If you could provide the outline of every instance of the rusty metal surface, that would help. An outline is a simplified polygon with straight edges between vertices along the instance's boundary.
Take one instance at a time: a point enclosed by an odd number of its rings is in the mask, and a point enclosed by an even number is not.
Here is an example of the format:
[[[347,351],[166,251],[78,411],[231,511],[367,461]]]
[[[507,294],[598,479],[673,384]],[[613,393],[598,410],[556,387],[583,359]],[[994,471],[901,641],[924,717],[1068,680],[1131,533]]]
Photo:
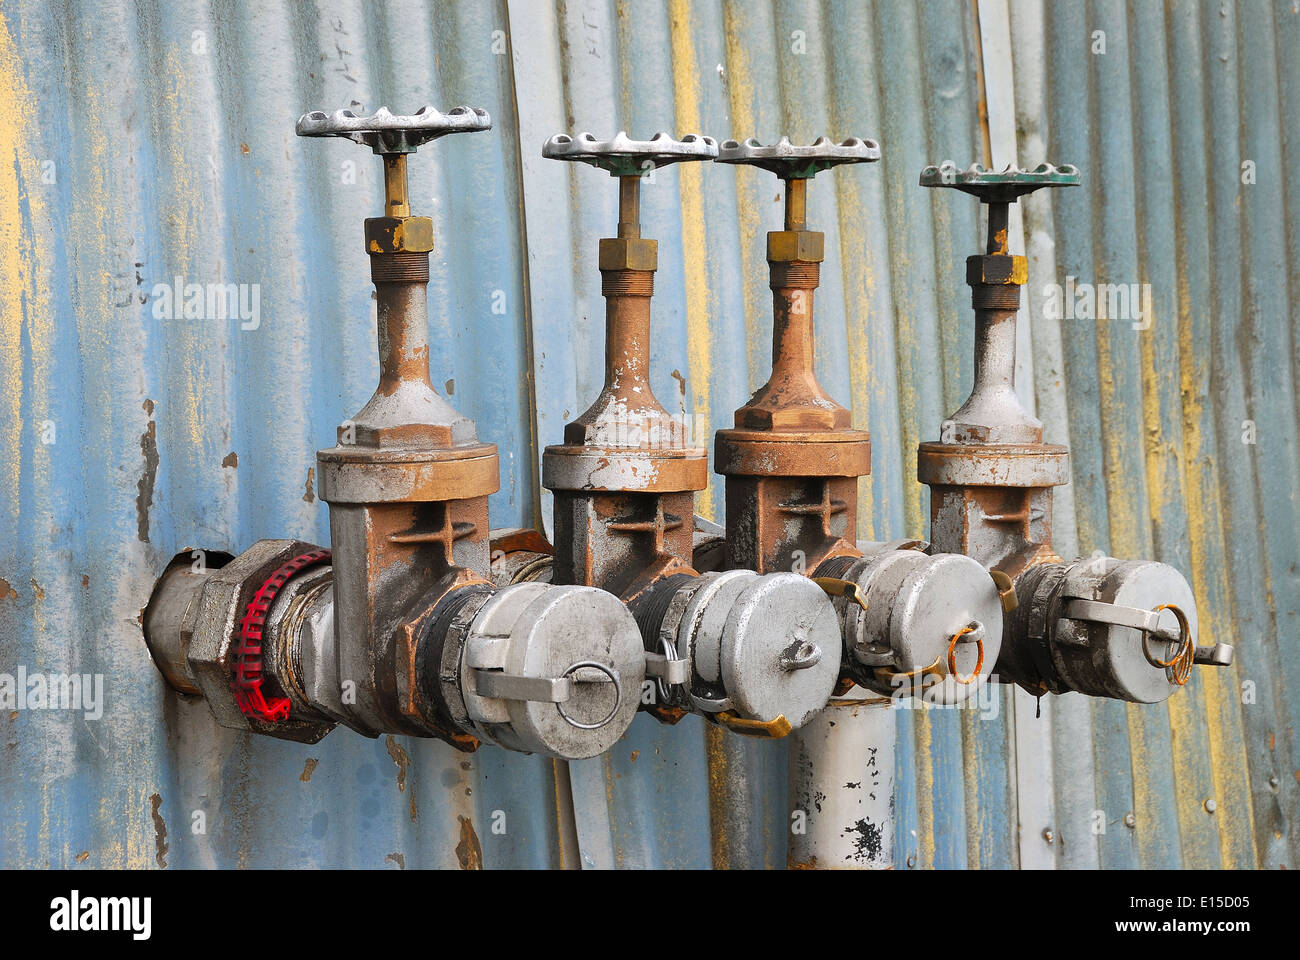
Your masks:
[[[606,314],[604,343],[605,379],[598,395],[584,413],[564,426],[563,443],[544,449],[541,481],[552,492],[555,552],[554,577],[557,583],[594,585],[611,591],[631,604],[644,599],[668,577],[692,573],[694,492],[707,485],[706,451],[688,442],[682,417],[673,417],[656,398],[649,379],[652,337],[651,308],[657,265],[657,240],[641,236],[641,184],[660,168],[679,161],[704,161],[717,154],[714,140],[690,135],[678,142],[661,133],[646,141],[631,140],[622,134],[610,141],[597,141],[589,135],[552,137],[542,150],[547,159],[574,160],[595,165],[618,179],[617,237],[600,238],[597,259]]]
[[[288,3],[4,2],[0,4],[0,91],[6,104],[0,184],[0,670],[80,670],[105,676],[105,718],[50,711],[0,712],[0,863],[100,866],[783,866],[789,826],[784,745],[734,737],[691,716],[671,728],[642,716],[607,758],[579,762],[558,782],[551,761],[338,731],[314,747],[258,740],[214,727],[203,704],[173,699],[150,663],[136,619],[159,568],[189,544],[241,549],[268,535],[322,542],[326,527],[312,455],[374,389],[373,323],[356,220],[329,192],[356,191],[356,209],[379,209],[382,184],[347,166],[353,146],[295,144],[291,118],[321,103],[481,103],[497,127],[410,169],[412,191],[452,243],[433,251],[430,292],[433,381],[500,451],[502,488],[490,498],[493,524],[532,527],[550,496],[538,487],[540,451],[601,389],[599,277],[583,256],[614,221],[614,196],[581,201],[565,166],[541,159],[540,145],[557,130],[697,130],[719,138],[870,134],[883,152],[873,170],[843,169],[808,202],[839,262],[818,287],[817,378],[873,438],[872,476],[859,491],[859,537],[878,540],[923,536],[927,491],[914,482],[915,445],[968,395],[973,373],[964,257],[979,246],[978,213],[917,188],[916,174],[935,157],[981,158],[980,44],[971,3],[844,2]],[[1298,633],[1296,364],[1297,210],[1282,176],[1300,151],[1300,20],[1291,1],[1051,4],[979,2],[978,17],[1006,22],[1015,99],[988,98],[991,129],[1010,124],[1025,165],[1059,156],[1089,172],[1085,186],[1024,215],[1031,276],[1151,283],[1156,322],[1140,339],[1126,325],[1044,318],[1042,296],[1027,290],[1018,355],[1048,442],[1071,443],[1072,484],[1056,488],[1053,539],[1060,553],[1153,555],[1187,573],[1199,600],[1202,638],[1236,641],[1238,662],[1223,680],[1201,670],[1167,708],[1045,700],[1042,725],[1005,695],[995,719],[963,711],[899,711],[897,868],[1055,862],[1063,866],[1295,866],[1300,666],[1284,652]],[[646,234],[660,239],[650,383],[668,410],[690,413],[695,443],[724,425],[768,375],[771,334],[763,233],[778,213],[769,175],[692,167],[659,171],[655,191],[679,197],[646,211]],[[153,317],[152,286],[181,281],[261,283],[261,325]],[[1052,761],[1017,779],[1011,761],[1040,729]],[[722,477],[712,475],[697,512],[722,520]],[[710,822],[704,814],[720,798],[746,817]],[[1043,783],[1042,818],[1019,819]],[[1107,54],[1089,51],[1097,29],[1106,31]],[[572,790],[573,820],[557,814]]]
[[[825,233],[808,229],[807,200],[809,182],[817,172],[836,165],[878,160],[879,150],[875,142],[852,138],[837,146],[823,136],[809,146],[795,146],[784,136],[775,147],[762,147],[753,137],[742,144],[729,140],[724,146],[723,162],[757,166],[782,179],[783,229],[767,232],[767,262],[772,299],[772,367],[766,382],[735,412],[734,425],[716,433],[714,468],[726,477],[727,565],[764,572],[787,571],[810,574],[831,556],[856,555],[858,478],[870,472],[869,433],[851,428],[851,412],[828,395],[816,378],[814,299],[825,254]]]

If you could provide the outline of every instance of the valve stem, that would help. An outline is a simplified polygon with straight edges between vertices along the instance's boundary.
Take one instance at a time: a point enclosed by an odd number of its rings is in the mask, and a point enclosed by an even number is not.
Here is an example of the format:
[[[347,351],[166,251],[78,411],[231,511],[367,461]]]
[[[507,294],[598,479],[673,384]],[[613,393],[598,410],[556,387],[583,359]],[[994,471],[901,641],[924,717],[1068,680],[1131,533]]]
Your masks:
[[[807,180],[802,178],[790,178],[785,180],[785,201],[784,230],[789,231],[801,231],[806,230],[806,212]]]
[[[1008,229],[1009,223],[1009,203],[1005,201],[989,201],[987,203],[988,217],[986,255],[1007,255],[1009,251]]]
[[[617,227],[617,237],[623,239],[639,239],[641,235],[640,214],[640,185],[641,177],[637,175],[626,175],[619,177],[619,221]]]
[[[396,218],[410,217],[406,155],[402,153],[383,154],[385,187],[385,216]]]

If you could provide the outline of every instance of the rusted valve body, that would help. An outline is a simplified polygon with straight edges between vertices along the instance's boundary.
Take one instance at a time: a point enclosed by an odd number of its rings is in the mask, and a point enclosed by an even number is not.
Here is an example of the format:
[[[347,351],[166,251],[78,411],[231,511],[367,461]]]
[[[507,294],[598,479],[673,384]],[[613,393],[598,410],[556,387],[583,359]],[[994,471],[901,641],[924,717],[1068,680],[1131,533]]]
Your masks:
[[[426,107],[412,116],[394,116],[383,108],[370,118],[347,111],[308,114],[298,121],[299,136],[341,136],[371,147],[385,165],[385,216],[366,220],[365,237],[376,291],[380,382],[369,402],[338,430],[338,446],[318,452],[321,497],[330,505],[332,553],[289,541],[262,541],[218,569],[193,574],[176,561],[165,572],[145,613],[146,635],[160,668],[178,690],[203,693],[220,723],[290,739],[318,740],[338,721],[368,736],[391,733],[438,737],[465,751],[485,740],[510,749],[575,760],[602,752],[620,737],[635,713],[646,664],[640,634],[629,610],[608,592],[584,586],[523,583],[497,589],[490,583],[488,496],[499,487],[496,446],[478,441],[473,422],[457,413],[434,389],[430,381],[426,299],[433,221],[409,214],[405,158],[421,144],[446,134],[490,128],[486,112],[461,107],[445,115]]]
[[[785,182],[784,230],[768,233],[767,248],[773,304],[773,369],[767,382],[735,413],[734,428],[716,432],[715,470],[726,477],[726,566],[763,572],[782,571],[811,572],[832,556],[856,556],[856,507],[858,478],[870,473],[870,444],[868,432],[851,428],[849,411],[832,400],[818,382],[814,370],[813,299],[824,254],[824,233],[807,229],[806,204],[807,183],[817,172],[842,163],[876,161],[880,153],[873,141],[851,140],[837,146],[823,140],[809,147],[794,147],[785,139],[773,147],[763,147],[755,141],[725,143],[719,162],[755,164],[774,173]]]
[[[1080,178],[1076,167],[1044,164],[1029,172],[1011,166],[999,174],[975,165],[964,171],[949,162],[922,170],[921,186],[954,188],[976,196],[989,207],[986,253],[967,258],[967,274],[975,315],[975,383],[969,399],[942,425],[941,440],[918,446],[918,479],[931,487],[931,540],[938,549],[961,553],[1002,574],[1014,590],[1006,597],[1011,611],[993,674],[1036,695],[1077,691],[1089,695],[1143,702],[1163,701],[1188,679],[1194,663],[1222,666],[1232,662],[1232,648],[1222,643],[1206,649],[1195,647],[1196,605],[1187,581],[1172,566],[1154,561],[1123,561],[1101,556],[1066,564],[1054,551],[1051,540],[1052,487],[1069,482],[1068,448],[1044,443],[1042,424],[1023,409],[1014,391],[1016,321],[1021,287],[1027,280],[1027,260],[1008,251],[1009,206],[1037,189],[1078,185]]]
[[[616,236],[599,241],[599,266],[606,305],[605,378],[601,392],[589,409],[564,428],[564,444],[546,447],[543,457],[543,484],[554,492],[554,582],[594,585],[607,589],[633,604],[652,585],[676,574],[692,575],[691,558],[694,493],[707,485],[707,455],[703,448],[690,445],[684,422],[667,412],[654,396],[649,379],[651,301],[657,264],[657,241],[640,236],[640,186],[645,172],[670,163],[709,159],[717,154],[713,140],[689,136],[677,142],[662,133],[650,141],[633,141],[623,135],[603,143],[587,135],[554,137],[545,145],[545,157],[589,163],[610,173],[619,183],[619,220]]]
[[[1025,411],[1014,392],[1016,323],[1021,287],[1027,280],[1026,257],[1007,253],[1008,208],[1020,195],[1042,187],[1064,186],[1079,182],[1075,168],[1049,168],[1021,176],[957,170],[952,164],[926,168],[921,185],[949,186],[976,194],[989,205],[988,240],[985,253],[967,258],[967,273],[975,315],[975,384],[969,399],[942,425],[940,441],[921,443],[918,455],[918,480],[931,486],[931,540],[937,550],[962,553],[1013,578],[1033,564],[1059,559],[1051,546],[1051,488],[1069,481],[1068,449],[1042,442],[1042,424]]]
[[[360,412],[338,429],[338,446],[318,452],[321,499],[329,503],[337,632],[349,641],[338,646],[340,676],[356,680],[356,703],[340,705],[347,724],[364,733],[394,731],[451,738],[456,732],[429,721],[435,711],[423,703],[416,678],[416,650],[421,622],[448,593],[472,584],[488,583],[488,496],[499,488],[496,445],[478,442],[474,423],[453,409],[434,389],[429,374],[426,292],[433,239],[432,219],[410,215],[406,179],[407,152],[415,149],[408,139],[376,135],[370,145],[384,161],[386,215],[365,221],[365,241],[376,291],[380,380],[376,392]],[[487,116],[480,111],[482,130],[488,127]]]
[[[824,234],[806,229],[807,180],[831,166],[879,159],[879,149],[873,142],[854,139],[835,145],[824,137],[809,146],[794,146],[785,137],[775,145],[730,141],[723,145],[719,162],[755,165],[775,174],[785,182],[785,229],[768,233],[768,257],[773,303],[773,368],[769,379],[735,415],[735,428],[717,431],[714,467],[726,477],[726,566],[764,571],[793,570],[811,576],[833,594],[843,643],[842,689],[854,683],[887,695],[925,695],[953,703],[966,697],[987,672],[1000,640],[1002,621],[996,594],[983,570],[963,556],[926,556],[924,543],[912,542],[899,549],[873,549],[868,557],[856,540],[857,479],[870,473],[868,433],[851,428],[849,411],[834,402],[817,382],[813,362],[813,296],[824,251]]]

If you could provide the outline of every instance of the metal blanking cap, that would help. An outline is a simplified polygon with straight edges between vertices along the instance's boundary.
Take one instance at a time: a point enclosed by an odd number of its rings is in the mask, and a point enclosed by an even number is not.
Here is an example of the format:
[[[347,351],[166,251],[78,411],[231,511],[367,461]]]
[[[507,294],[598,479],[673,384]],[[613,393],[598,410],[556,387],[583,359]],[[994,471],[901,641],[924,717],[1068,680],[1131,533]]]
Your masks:
[[[468,612],[473,620],[459,632],[459,655],[454,667],[460,696],[453,709],[453,720],[483,739],[505,748],[570,760],[596,756],[608,750],[623,735],[637,711],[645,670],[645,655],[637,623],[622,602],[609,592],[591,587],[526,582],[505,587]]]
[[[663,654],[686,668],[673,684],[660,684],[672,704],[704,715],[738,733],[771,738],[780,737],[803,725],[826,706],[838,678],[842,645],[833,605],[823,591],[807,577],[791,573],[758,574],[744,569],[695,576],[676,589],[656,633]]]
[[[930,702],[953,704],[966,700],[990,676],[1001,646],[1004,620],[1004,600],[998,585],[979,562],[960,554],[928,554],[918,549],[892,549],[858,559],[835,558],[817,571],[833,575],[857,588],[851,593],[842,589],[835,602],[848,660],[847,674],[861,686],[890,697],[919,696]]]
[[[1196,647],[1198,620],[1194,595],[1185,578],[1171,565],[1151,560],[1121,560],[1100,556],[1032,570],[1018,590],[1023,608],[1018,634],[1023,635],[1028,662],[1018,669],[1015,679],[1032,692],[1077,692],[1141,703],[1164,701],[1190,679],[1193,665],[1228,666],[1235,652],[1229,644]]]

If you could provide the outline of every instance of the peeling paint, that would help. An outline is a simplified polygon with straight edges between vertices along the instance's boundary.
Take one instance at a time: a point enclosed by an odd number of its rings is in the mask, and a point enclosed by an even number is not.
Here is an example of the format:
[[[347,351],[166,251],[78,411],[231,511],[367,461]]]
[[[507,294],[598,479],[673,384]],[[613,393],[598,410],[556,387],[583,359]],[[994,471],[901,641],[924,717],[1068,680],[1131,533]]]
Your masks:
[[[152,419],[148,421],[146,430],[141,436],[140,445],[144,462],[144,471],[137,484],[138,494],[136,502],[137,522],[137,537],[142,542],[149,543],[150,510],[152,506],[155,483],[159,460],[156,432],[156,422]]]
[[[405,791],[407,771],[410,763],[409,758],[404,748],[398,743],[393,735],[389,734],[385,739],[387,752],[397,768],[397,774],[396,781],[399,792]]]
[[[460,829],[460,840],[456,847],[456,854],[462,870],[483,870],[482,850],[472,822],[469,818],[459,815]]]
[[[406,782],[410,759],[404,748],[396,740],[392,734],[386,736],[387,752],[398,769],[396,780],[399,792],[406,792]],[[414,823],[418,816],[417,804],[414,789],[408,795],[409,818]]]
[[[151,816],[153,821],[155,833],[155,861],[160,868],[167,868],[166,858],[169,850],[169,845],[167,841],[167,828],[163,817],[160,811],[162,803],[161,794],[155,793],[150,796]]]

